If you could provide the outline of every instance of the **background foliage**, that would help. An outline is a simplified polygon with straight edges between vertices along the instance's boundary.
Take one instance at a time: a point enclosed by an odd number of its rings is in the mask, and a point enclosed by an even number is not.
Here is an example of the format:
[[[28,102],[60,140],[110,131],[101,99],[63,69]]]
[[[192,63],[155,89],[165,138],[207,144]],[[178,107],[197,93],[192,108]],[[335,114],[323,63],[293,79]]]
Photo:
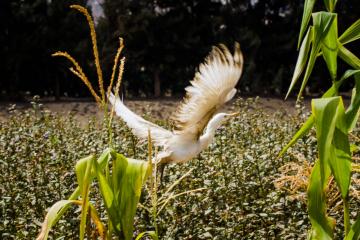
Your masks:
[[[274,181],[283,175],[279,168],[289,162],[301,163],[297,155],[313,163],[316,153],[316,140],[314,130],[309,136],[305,136],[290,150],[288,155],[278,159],[278,153],[307,116],[300,111],[298,115],[291,117],[282,112],[268,114],[259,109],[253,100],[239,100],[235,103],[234,110],[241,110],[241,115],[230,123],[218,130],[214,143],[197,158],[183,165],[171,165],[165,170],[164,185],[168,186],[190,169],[194,168],[193,172],[174,189],[175,193],[206,186],[207,190],[179,197],[168,204],[158,217],[158,226],[161,239],[168,239],[305,239],[310,226],[304,201],[293,200],[288,193],[280,189],[275,188]],[[106,128],[101,122],[91,120],[83,127],[72,117],[58,115],[41,109],[41,105],[33,103],[33,109],[20,113],[13,107],[9,107],[10,119],[0,124],[0,196],[1,217],[0,222],[0,235],[2,239],[33,239],[38,232],[47,208],[57,201],[68,197],[75,188],[76,177],[73,168],[77,160],[92,153],[101,152],[108,143]],[[147,160],[147,146],[139,144],[123,123],[117,117],[113,123],[115,149],[128,157]],[[54,239],[62,236],[66,239],[75,239],[78,233],[79,215],[70,214],[63,217],[51,233]],[[148,230],[152,230],[151,217],[145,209],[139,208],[135,219],[135,234]],[[102,209],[101,217],[105,217],[105,209],[101,206],[100,195],[94,192],[90,197],[96,207]],[[140,201],[145,207],[150,207],[149,188],[144,188]],[[341,212],[333,211],[329,213],[341,224]],[[359,200],[351,199],[352,209],[359,209]],[[160,195],[164,194],[165,187],[158,190]],[[335,238],[342,235],[340,227]],[[357,128],[353,135],[359,136]],[[167,122],[156,121],[162,125]],[[350,217],[355,218],[356,211]]]
[[[241,43],[245,56],[245,72],[238,86],[243,92],[277,94],[286,90],[290,80],[296,58],[296,38],[299,31],[303,0],[287,1],[274,0],[188,1],[175,1],[167,0],[155,1],[103,0],[103,17],[98,19],[97,27],[101,60],[105,67],[105,76],[109,76],[113,62],[113,57],[120,36],[124,38],[127,61],[124,78],[123,93],[135,96],[150,96],[169,93],[181,94],[183,88],[193,76],[195,69],[210,49],[211,45],[223,42],[231,46],[235,40]],[[81,64],[92,81],[96,81],[95,72],[91,70],[92,58],[87,26],[81,20],[81,16],[68,9],[69,5],[74,4],[86,5],[87,0],[49,0],[37,0],[17,1],[5,0],[0,2],[0,39],[1,71],[0,86],[2,98],[15,98],[23,95],[28,91],[33,94],[64,96],[84,96],[88,94],[67,70],[67,63],[50,57],[51,53],[61,49],[71,52]],[[337,9],[339,16],[339,34],[357,19],[360,7],[356,0],[343,0],[338,2]],[[315,79],[329,79],[328,74],[320,64],[311,76]],[[315,91],[329,81],[315,81],[310,87]],[[350,44],[349,48],[356,54],[360,51]]]

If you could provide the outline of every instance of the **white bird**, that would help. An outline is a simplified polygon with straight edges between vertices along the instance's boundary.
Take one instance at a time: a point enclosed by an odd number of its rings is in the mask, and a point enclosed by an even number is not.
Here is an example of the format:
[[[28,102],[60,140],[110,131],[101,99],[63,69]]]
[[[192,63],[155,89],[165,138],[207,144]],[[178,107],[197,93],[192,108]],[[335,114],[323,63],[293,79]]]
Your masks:
[[[123,119],[128,126],[137,137],[142,140],[147,140],[149,129],[155,146],[163,147],[157,156],[156,163],[163,165],[169,163],[183,163],[188,161],[195,157],[212,142],[216,129],[220,127],[222,123],[231,117],[239,113],[234,113],[230,114],[219,111],[224,104],[233,98],[236,92],[235,87],[242,73],[243,65],[243,57],[238,43],[235,43],[234,54],[231,54],[227,47],[221,43],[218,47],[214,47],[210,53],[206,58],[204,63],[200,64],[199,68],[190,86],[186,87],[186,95],[182,103],[180,104],[172,118],[175,124],[175,130],[171,131],[165,129],[144,119],[127,108],[120,99],[110,93],[109,100],[114,107],[116,114]]]

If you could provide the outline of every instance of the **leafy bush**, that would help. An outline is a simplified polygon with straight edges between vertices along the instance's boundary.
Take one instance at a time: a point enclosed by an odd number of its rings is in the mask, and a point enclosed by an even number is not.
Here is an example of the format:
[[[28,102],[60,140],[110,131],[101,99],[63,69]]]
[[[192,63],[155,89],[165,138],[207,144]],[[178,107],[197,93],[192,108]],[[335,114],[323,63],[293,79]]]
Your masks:
[[[233,107],[241,111],[241,115],[218,131],[215,142],[196,159],[182,165],[171,165],[165,170],[164,187],[158,190],[160,196],[164,194],[166,188],[193,167],[192,173],[175,187],[176,192],[204,187],[208,190],[180,196],[170,202],[156,219],[161,239],[235,239],[305,238],[309,223],[306,212],[306,207],[301,201],[292,201],[284,190],[274,188],[274,180],[281,175],[279,168],[285,163],[296,160],[296,155],[300,154],[312,162],[316,152],[315,134],[305,137],[291,150],[293,154],[277,160],[278,153],[294,131],[299,127],[306,114],[291,117],[282,112],[267,114],[257,107],[256,101],[239,99]],[[41,109],[41,105],[34,103],[33,109],[22,112],[9,108],[9,119],[0,125],[1,203],[1,220],[0,231],[3,239],[32,239],[37,235],[47,208],[60,199],[66,199],[75,188],[76,177],[73,168],[77,160],[92,153],[100,153],[108,144],[107,126],[94,120],[82,127],[73,116],[60,115]],[[127,156],[139,159],[147,159],[147,146],[139,143],[120,120],[116,119],[113,123],[113,142],[116,150]],[[57,224],[50,235],[55,239],[62,236],[66,239],[73,239],[77,237],[79,220],[75,215],[67,215]],[[151,215],[143,208],[139,208],[135,222],[135,235],[146,230],[152,230]],[[151,207],[149,191],[146,187],[140,201],[144,207]],[[94,193],[91,197],[92,202],[101,207],[100,194]],[[104,208],[100,217],[106,217]],[[162,125],[168,123],[159,121]]]

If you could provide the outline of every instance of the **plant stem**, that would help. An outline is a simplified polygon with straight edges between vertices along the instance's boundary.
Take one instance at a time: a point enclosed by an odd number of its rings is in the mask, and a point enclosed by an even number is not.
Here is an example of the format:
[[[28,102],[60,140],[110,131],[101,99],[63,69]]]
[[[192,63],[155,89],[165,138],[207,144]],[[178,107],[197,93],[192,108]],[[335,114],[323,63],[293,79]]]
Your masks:
[[[349,210],[349,206],[348,195],[347,197],[343,199],[344,207],[344,223],[345,231],[345,235],[346,237],[350,230],[350,225]]]

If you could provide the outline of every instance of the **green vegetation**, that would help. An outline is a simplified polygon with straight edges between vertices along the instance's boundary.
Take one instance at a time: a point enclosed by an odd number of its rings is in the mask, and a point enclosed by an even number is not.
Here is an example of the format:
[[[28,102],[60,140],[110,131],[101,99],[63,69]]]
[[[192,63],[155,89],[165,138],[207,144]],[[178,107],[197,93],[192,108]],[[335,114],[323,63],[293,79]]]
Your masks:
[[[184,165],[170,165],[164,176],[164,187],[157,190],[159,196],[164,198],[192,189],[207,188],[207,190],[182,195],[170,201],[158,214],[156,219],[160,239],[176,239],[190,237],[202,239],[239,239],[301,236],[305,237],[309,225],[305,204],[290,199],[285,191],[275,188],[273,181],[283,174],[278,169],[288,162],[298,162],[296,155],[301,155],[310,160],[315,156],[316,148],[314,134],[302,138],[300,143],[291,149],[291,155],[277,160],[277,155],[291,134],[303,121],[303,114],[292,118],[282,113],[268,114],[259,109],[253,100],[238,100],[235,106],[235,110],[241,110],[241,115],[227,125],[220,129],[213,144],[196,159]],[[60,199],[67,199],[76,188],[76,175],[74,169],[77,160],[92,153],[97,157],[108,145],[109,137],[106,130],[107,126],[102,123],[91,120],[83,127],[71,116],[58,115],[42,109],[39,104],[34,103],[34,108],[23,113],[11,108],[9,120],[0,124],[1,193],[1,220],[0,231],[3,239],[34,239],[40,230],[40,225],[49,207]],[[148,148],[146,144],[139,144],[132,134],[120,120],[115,118],[111,126],[113,130],[113,148],[128,157],[147,160]],[[151,186],[146,184],[141,195],[140,202],[143,207],[139,207],[135,215],[134,236],[145,231],[154,231],[153,217],[146,208],[152,209]],[[49,234],[52,238],[77,239],[79,233],[80,213],[74,214],[75,207],[71,207]],[[101,201],[101,194],[95,180],[88,200],[97,208],[100,219],[104,221],[108,219],[105,207]],[[193,169],[171,192],[165,193],[170,186],[192,168]],[[355,205],[360,202],[350,202]]]
[[[307,203],[309,216],[312,225],[312,229],[309,234],[309,239],[333,239],[336,221],[328,215],[326,189],[332,176],[335,180],[341,196],[343,209],[344,239],[358,239],[360,235],[360,215],[352,226],[350,222],[349,192],[351,180],[352,164],[352,156],[349,135],[353,130],[359,117],[360,97],[360,59],[348,50],[344,45],[360,38],[360,19],[354,23],[338,38],[338,15],[334,12],[337,0],[325,0],[324,2],[327,12],[323,11],[312,13],[315,1],[311,0],[305,0],[305,5],[299,37],[300,50],[291,84],[288,91],[288,95],[304,70],[305,72],[298,96],[298,100],[307,84],[316,62],[317,58],[322,56],[325,61],[331,79],[332,85],[321,98],[312,100],[312,114],[281,153],[285,152],[296,140],[306,134],[314,124],[315,125],[318,150],[317,159],[311,173],[307,191],[308,199]],[[349,106],[345,109],[342,98],[339,94],[339,89],[344,82],[353,75],[355,79],[355,85]],[[353,68],[346,71],[342,77],[338,77],[338,57]],[[312,15],[312,25],[308,24]]]
[[[318,58],[323,56],[333,85],[320,98],[311,100],[312,114],[305,114],[300,107],[297,115],[291,116],[283,112],[268,114],[257,107],[256,101],[238,99],[234,104],[234,109],[242,114],[219,129],[213,144],[195,159],[185,164],[169,166],[162,187],[158,186],[157,170],[151,160],[158,152],[153,150],[150,131],[147,145],[141,144],[121,121],[113,121],[113,110],[108,110],[106,95],[114,88],[118,94],[124,70],[125,58],[119,59],[124,46],[121,38],[114,62],[109,87],[105,90],[103,75],[100,63],[94,22],[85,8],[77,5],[70,6],[86,16],[90,29],[96,71],[98,78],[98,93],[75,59],[66,52],[57,52],[52,55],[67,58],[72,64],[69,70],[83,81],[104,113],[104,119],[98,122],[92,120],[82,128],[73,117],[63,117],[42,109],[36,97],[32,103],[33,109],[19,113],[13,105],[9,109],[9,119],[0,124],[0,154],[1,218],[0,233],[2,239],[39,239],[109,239],[141,239],[145,237],[156,239],[265,239],[281,238],[320,239],[360,239],[360,218],[357,212],[360,206],[360,167],[356,160],[360,141],[357,123],[360,104],[360,60],[343,45],[360,38],[360,20],[356,21],[338,38],[338,15],[334,13],[336,1],[324,1],[327,12],[312,12],[315,1],[306,0],[299,40],[300,51],[287,96],[304,73],[298,99],[306,87]],[[338,90],[345,81],[349,81],[352,76],[356,80],[350,104],[346,108]],[[338,57],[352,67],[339,78],[338,69]],[[159,121],[160,125],[172,125],[167,122]],[[288,137],[298,129],[292,140]],[[280,158],[278,154],[286,153],[290,153]],[[73,207],[80,206],[80,212]]]

